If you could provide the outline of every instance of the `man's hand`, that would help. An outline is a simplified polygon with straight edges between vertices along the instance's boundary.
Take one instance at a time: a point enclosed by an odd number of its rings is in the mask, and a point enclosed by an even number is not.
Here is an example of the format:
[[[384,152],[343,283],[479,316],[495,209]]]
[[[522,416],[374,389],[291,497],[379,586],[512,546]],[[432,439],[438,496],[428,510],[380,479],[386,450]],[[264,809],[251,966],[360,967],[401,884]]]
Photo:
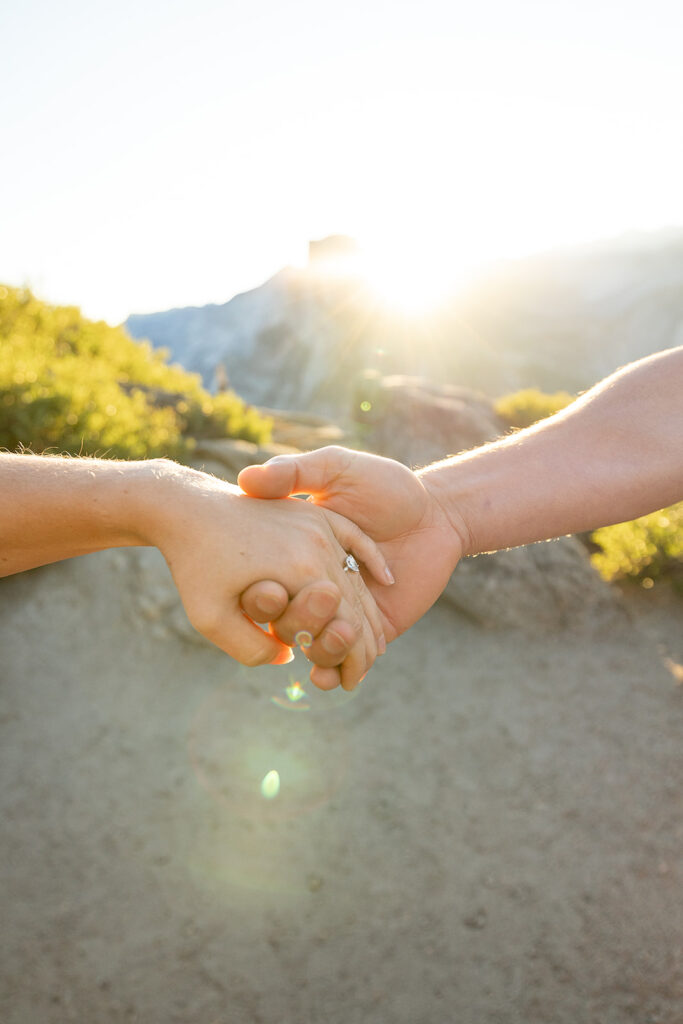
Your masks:
[[[308,454],[277,457],[264,465],[248,467],[239,475],[238,484],[250,496],[265,498],[279,498],[294,494],[308,494],[314,504],[338,513],[353,521],[378,544],[396,580],[393,587],[382,587],[364,573],[365,580],[380,609],[385,636],[389,642],[407,629],[428,610],[443,590],[462,553],[462,540],[439,503],[422,480],[405,466],[392,460],[335,447],[328,447]],[[310,676],[319,685],[331,685],[330,669],[315,668]]]

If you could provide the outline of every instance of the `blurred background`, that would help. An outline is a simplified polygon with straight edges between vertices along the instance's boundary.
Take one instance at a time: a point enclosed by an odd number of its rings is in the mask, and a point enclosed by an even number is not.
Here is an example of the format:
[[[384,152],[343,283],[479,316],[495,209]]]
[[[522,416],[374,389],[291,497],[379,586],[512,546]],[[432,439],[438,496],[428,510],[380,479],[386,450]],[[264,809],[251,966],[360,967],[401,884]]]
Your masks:
[[[133,313],[218,302],[258,285],[284,266],[306,263],[308,240],[340,232],[354,237],[367,251],[369,278],[391,299],[417,306],[443,294],[482,264],[565,245],[669,228],[681,225],[680,12],[675,2],[633,3],[502,3],[348,3],[341,7],[304,1],[243,6],[215,2],[94,5],[74,0],[59,6],[32,1],[2,10],[2,116],[7,149],[2,165],[3,208],[0,280],[32,286],[45,300],[79,305],[87,316],[117,324]]]
[[[243,466],[285,452],[344,442],[418,465],[473,446],[551,414],[620,364],[683,342],[683,21],[677,2],[393,2],[227,4],[205,0],[107,4],[25,2],[1,7],[0,448],[136,458],[168,455],[233,480]],[[10,1024],[75,1021],[392,1024],[683,1021],[681,806],[683,504],[630,524],[463,562],[433,612],[392,647],[353,696],[317,694],[306,681],[305,664],[245,672],[191,631],[159,552],[140,549],[102,553],[0,581],[0,750],[3,784],[1,1017]]]

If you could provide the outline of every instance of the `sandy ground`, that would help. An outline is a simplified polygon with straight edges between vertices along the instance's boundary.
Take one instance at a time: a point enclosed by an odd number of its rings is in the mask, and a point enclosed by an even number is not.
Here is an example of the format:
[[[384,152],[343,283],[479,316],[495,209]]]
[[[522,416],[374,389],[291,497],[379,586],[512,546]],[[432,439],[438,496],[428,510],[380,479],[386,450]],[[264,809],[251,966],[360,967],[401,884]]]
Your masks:
[[[681,1024],[683,1017],[683,693],[672,662],[683,662],[683,606],[654,590],[605,632],[599,625],[537,637],[479,630],[442,603],[388,652],[354,696],[313,694],[294,703],[284,694],[292,669],[243,670],[218,652],[155,636],[147,623],[135,622],[125,589],[114,583],[111,556],[104,553],[0,582],[2,865],[0,1020],[5,1024],[130,1024],[542,1024]],[[280,792],[268,801],[260,782],[272,769],[280,774]]]

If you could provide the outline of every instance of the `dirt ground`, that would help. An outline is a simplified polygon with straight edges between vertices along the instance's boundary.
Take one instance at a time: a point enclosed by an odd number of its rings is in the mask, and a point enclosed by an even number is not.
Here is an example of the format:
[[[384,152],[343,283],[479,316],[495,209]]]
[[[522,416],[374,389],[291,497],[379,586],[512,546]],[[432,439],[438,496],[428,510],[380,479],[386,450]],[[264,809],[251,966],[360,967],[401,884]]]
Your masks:
[[[683,605],[658,589],[630,599],[619,621],[536,636],[475,628],[443,602],[390,649],[354,695],[285,692],[303,666],[244,670],[218,652],[161,635],[136,617],[108,553],[0,581],[0,758],[2,777],[0,1020],[5,1024],[174,1024],[683,1024],[683,683]],[[264,798],[261,781],[276,770],[281,784],[277,795]]]

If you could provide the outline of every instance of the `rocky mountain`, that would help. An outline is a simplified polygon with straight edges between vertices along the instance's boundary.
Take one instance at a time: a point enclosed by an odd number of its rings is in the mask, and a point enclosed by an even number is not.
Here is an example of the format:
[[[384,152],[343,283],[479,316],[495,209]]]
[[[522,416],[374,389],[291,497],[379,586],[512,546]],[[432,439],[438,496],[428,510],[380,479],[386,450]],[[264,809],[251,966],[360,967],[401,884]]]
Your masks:
[[[473,387],[492,395],[531,386],[549,390],[580,391],[627,361],[683,342],[683,230],[638,235],[499,264],[450,301],[439,313],[423,319],[401,317],[382,306],[350,268],[330,273],[330,252],[348,254],[348,240],[336,238],[313,244],[308,268],[286,268],[254,290],[236,296],[224,304],[131,316],[125,324],[132,336],[169,349],[174,360],[201,374],[208,387],[231,386],[252,403],[280,409],[299,409],[345,421],[356,403],[358,375],[364,370],[415,375],[443,383]]]
[[[313,270],[286,268],[257,288],[234,297],[224,305],[172,310],[160,313],[130,317],[125,325],[134,338],[149,338],[154,345],[170,349],[171,357],[188,369],[199,372],[209,387],[230,386],[252,404],[281,409],[304,410],[335,419],[346,415],[353,383],[360,369],[378,362],[372,351],[377,349],[381,325],[368,306],[367,292],[356,281],[319,276]]]

